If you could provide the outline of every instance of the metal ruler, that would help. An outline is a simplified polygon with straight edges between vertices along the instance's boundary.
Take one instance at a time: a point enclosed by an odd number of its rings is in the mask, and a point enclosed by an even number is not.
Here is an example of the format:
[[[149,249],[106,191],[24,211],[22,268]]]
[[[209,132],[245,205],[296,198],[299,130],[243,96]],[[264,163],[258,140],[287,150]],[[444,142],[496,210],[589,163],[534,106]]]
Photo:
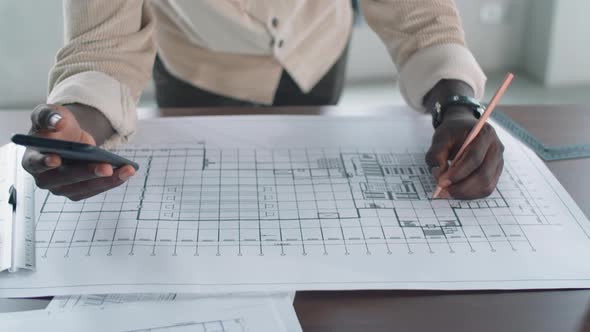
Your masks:
[[[502,112],[498,111],[492,113],[491,117],[498,123],[511,133],[515,137],[527,145],[541,158],[546,161],[547,161],[582,158],[590,157],[590,144],[581,144],[563,145],[549,146],[542,143],[534,136],[525,129]]]
[[[17,269],[21,268],[35,270],[35,258],[36,260],[35,250],[35,182],[33,178],[21,165],[22,158],[25,149],[21,146],[17,147],[16,170],[16,183],[18,204],[17,207],[17,218],[16,237],[19,241],[18,245],[20,246],[19,251],[22,253],[15,263]]]

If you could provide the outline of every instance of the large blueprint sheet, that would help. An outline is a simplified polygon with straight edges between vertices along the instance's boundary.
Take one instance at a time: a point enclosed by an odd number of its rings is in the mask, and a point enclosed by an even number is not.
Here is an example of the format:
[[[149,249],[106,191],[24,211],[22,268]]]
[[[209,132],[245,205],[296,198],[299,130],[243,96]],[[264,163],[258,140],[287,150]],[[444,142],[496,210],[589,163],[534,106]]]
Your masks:
[[[537,156],[500,128],[496,128],[505,145],[505,169],[495,192],[489,197],[476,201],[430,200],[434,184],[423,158],[432,134],[428,119],[409,114],[393,118],[276,116],[173,118],[145,121],[140,124],[140,133],[132,143],[117,152],[140,163],[140,172],[124,186],[85,201],[73,202],[37,191],[39,209],[36,233],[37,272],[31,273],[0,274],[0,296],[27,296],[143,292],[223,292],[343,289],[498,289],[571,288],[590,287],[590,242],[588,220]]]

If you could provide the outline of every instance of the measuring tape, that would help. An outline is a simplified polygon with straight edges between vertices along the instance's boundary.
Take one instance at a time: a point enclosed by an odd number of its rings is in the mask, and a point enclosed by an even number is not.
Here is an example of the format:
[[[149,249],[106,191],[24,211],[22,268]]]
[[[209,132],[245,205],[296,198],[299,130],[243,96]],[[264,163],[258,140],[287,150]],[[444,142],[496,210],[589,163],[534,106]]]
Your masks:
[[[548,146],[542,143],[525,129],[506,115],[499,111],[496,112],[492,113],[491,117],[517,138],[527,145],[541,158],[546,161],[547,161],[582,158],[590,157],[590,144],[578,144],[566,145]]]

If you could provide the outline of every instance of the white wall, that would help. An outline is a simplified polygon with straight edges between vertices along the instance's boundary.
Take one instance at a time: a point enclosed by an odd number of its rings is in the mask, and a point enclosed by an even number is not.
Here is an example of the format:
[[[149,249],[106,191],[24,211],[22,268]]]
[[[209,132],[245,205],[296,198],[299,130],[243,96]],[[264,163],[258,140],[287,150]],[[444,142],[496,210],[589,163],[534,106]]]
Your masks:
[[[545,81],[547,74],[547,68],[553,29],[552,18],[555,10],[553,0],[536,0],[531,2],[527,19],[526,20],[527,24],[525,33],[526,37],[523,41],[523,68],[528,75],[540,81]]]
[[[525,57],[523,63],[526,72],[548,86],[565,86],[577,84],[588,84],[590,80],[590,30],[590,20],[588,16],[590,9],[590,2],[583,0],[535,0],[529,13],[525,44]]]
[[[63,40],[62,27],[62,16],[61,1],[55,0],[0,0],[0,108],[31,107],[45,100],[48,75],[48,71],[54,61],[54,57]]]
[[[467,43],[485,72],[492,72],[520,66],[522,55],[522,42],[524,38],[527,13],[529,9],[530,3],[538,0],[456,0],[466,34]],[[498,22],[493,23],[486,23],[481,16],[482,6],[491,5],[500,5],[501,11]]]
[[[545,82],[546,85],[557,86],[570,85],[590,82],[590,1],[584,0],[554,0],[554,13],[552,23],[551,42],[548,48],[549,52]]]

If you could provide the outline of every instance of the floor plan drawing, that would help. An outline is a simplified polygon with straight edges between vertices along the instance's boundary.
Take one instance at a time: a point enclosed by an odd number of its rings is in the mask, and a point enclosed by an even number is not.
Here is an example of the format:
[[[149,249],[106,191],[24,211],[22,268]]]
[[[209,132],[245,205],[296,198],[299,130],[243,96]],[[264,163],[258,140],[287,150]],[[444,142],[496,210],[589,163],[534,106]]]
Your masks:
[[[516,173],[508,167],[497,191],[485,199],[467,202],[430,199],[435,185],[422,153],[344,149],[276,149],[272,150],[224,149],[209,149],[202,144],[198,147],[181,147],[146,150],[129,148],[118,152],[141,163],[142,173],[123,187],[81,202],[74,202],[48,194],[44,203],[37,227],[37,247],[45,258],[49,255],[110,255],[115,251],[132,255],[283,255],[376,254],[402,250],[411,253],[419,247],[429,250],[495,250],[496,245],[506,245],[516,250],[534,250],[534,245],[526,237],[527,226],[552,225],[541,210],[532,204]]]

